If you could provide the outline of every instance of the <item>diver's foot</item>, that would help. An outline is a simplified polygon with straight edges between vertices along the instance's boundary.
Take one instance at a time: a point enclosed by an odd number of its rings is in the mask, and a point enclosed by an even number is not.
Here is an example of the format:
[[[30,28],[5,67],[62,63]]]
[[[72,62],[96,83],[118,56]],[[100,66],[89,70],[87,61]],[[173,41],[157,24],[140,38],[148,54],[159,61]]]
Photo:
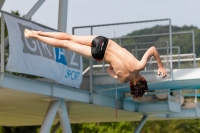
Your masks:
[[[27,29],[25,29],[24,32],[24,36],[27,38],[29,38],[33,37],[33,32]]]

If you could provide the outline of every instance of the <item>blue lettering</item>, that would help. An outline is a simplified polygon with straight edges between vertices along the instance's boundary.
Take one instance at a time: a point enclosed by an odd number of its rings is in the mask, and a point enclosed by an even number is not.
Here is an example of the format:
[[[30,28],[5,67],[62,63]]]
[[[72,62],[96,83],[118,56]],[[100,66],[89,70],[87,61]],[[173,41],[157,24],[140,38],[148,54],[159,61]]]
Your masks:
[[[62,63],[62,64],[67,66],[67,63],[65,55],[65,50],[61,48],[55,48],[56,62],[61,63]]]
[[[75,73],[76,72],[72,71],[71,77],[71,81],[72,80],[76,79],[74,78],[75,76],[74,77]]]
[[[79,78],[80,72],[69,70],[71,69],[67,69],[66,71],[65,78],[70,78],[72,80],[78,80]]]

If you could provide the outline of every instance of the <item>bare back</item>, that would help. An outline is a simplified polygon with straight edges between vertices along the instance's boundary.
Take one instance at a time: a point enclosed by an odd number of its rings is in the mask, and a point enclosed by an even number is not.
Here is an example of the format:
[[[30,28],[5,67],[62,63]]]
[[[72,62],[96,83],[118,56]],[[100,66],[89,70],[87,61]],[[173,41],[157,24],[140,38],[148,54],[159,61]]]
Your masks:
[[[104,61],[109,63],[113,69],[118,78],[118,80],[125,83],[126,82],[130,81],[130,80],[134,75],[135,77],[136,72],[138,72],[137,65],[139,61],[128,51],[124,48],[123,48],[114,42],[115,41],[109,40],[108,44],[104,58]]]

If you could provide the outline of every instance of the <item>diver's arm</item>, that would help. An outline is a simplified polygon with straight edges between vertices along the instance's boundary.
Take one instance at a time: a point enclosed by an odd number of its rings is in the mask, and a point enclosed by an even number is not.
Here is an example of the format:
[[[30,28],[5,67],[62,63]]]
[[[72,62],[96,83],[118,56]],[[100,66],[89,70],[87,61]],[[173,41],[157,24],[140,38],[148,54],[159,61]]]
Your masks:
[[[154,46],[153,46],[147,50],[139,64],[139,68],[144,69],[144,68],[146,65],[149,59],[153,56],[157,62],[158,66],[158,74],[159,76],[161,72],[162,75],[162,78],[165,78],[167,76],[167,72],[166,72],[165,68],[164,68],[160,58],[160,56],[158,52]]]

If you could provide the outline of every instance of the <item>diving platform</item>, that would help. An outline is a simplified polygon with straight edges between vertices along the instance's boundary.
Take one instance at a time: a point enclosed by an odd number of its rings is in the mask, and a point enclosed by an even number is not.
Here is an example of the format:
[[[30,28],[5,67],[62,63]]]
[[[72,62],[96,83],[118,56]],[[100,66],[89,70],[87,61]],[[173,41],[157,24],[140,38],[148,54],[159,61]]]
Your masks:
[[[0,102],[1,106],[0,111],[0,125],[9,126],[36,125],[41,125],[47,110],[48,110],[50,102],[59,99],[64,99],[68,114],[70,123],[106,122],[129,121],[140,121],[144,114],[148,115],[148,120],[182,119],[185,118],[198,118],[200,115],[200,107],[196,101],[194,101],[190,104],[184,102],[180,104],[178,99],[173,100],[173,96],[169,95],[169,89],[174,91],[186,89],[196,89],[200,88],[199,78],[195,77],[193,75],[188,75],[189,79],[181,79],[175,80],[166,79],[165,81],[161,81],[149,83],[150,92],[144,95],[142,99],[138,101],[134,101],[128,96],[124,96],[129,92],[129,88],[128,84],[120,84],[119,82],[115,88],[116,82],[110,76],[105,74],[101,75],[94,75],[94,92],[89,92],[87,88],[76,89],[58,84],[25,78],[1,73]],[[159,94],[155,90],[166,90],[167,96],[165,99],[160,99],[155,96]],[[191,74],[187,68],[187,70],[181,69],[183,70],[174,70],[173,74],[175,78],[177,71],[181,71],[186,74]],[[83,76],[83,84],[88,85],[88,76]],[[195,71],[196,73],[200,73],[200,68],[191,68],[190,71]],[[58,115],[55,116],[54,123],[59,121]],[[152,75],[156,73],[152,72],[147,73]],[[101,82],[103,78],[107,82]]]

